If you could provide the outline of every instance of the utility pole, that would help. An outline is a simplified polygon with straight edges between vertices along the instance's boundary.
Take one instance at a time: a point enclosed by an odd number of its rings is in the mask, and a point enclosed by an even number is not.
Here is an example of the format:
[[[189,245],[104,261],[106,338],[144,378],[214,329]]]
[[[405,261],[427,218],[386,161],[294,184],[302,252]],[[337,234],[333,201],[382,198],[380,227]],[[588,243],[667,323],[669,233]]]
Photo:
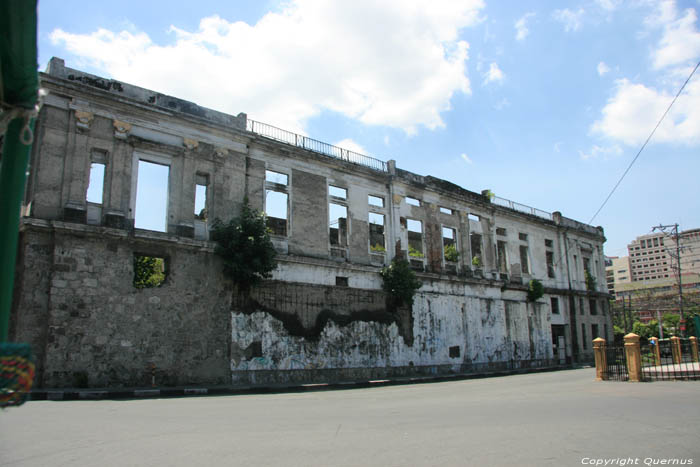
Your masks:
[[[685,325],[685,321],[683,311],[681,260],[680,252],[681,252],[680,238],[678,230],[678,223],[671,225],[661,225],[653,227],[652,231],[660,231],[665,235],[674,239],[676,244],[676,249],[675,256],[666,246],[665,248],[671,257],[677,259],[677,265],[678,295],[678,303],[680,319],[679,323],[680,327],[681,337],[685,337],[686,330]],[[670,233],[666,231],[670,229]]]

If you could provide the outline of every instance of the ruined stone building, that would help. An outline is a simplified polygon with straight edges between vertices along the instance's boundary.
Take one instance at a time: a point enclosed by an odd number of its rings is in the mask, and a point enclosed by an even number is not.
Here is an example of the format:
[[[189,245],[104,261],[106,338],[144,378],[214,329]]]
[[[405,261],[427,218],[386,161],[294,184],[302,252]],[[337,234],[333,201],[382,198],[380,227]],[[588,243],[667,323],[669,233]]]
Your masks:
[[[22,221],[11,329],[12,340],[30,342],[37,358],[38,387],[239,384],[293,381],[314,382],[544,365],[592,358],[591,339],[611,336],[603,256],[604,230],[492,196],[491,192],[475,193],[440,179],[417,175],[387,163],[236,116],[220,113],[174,97],[68,68],[55,57],[40,82],[49,91],[38,119]],[[212,218],[229,219],[239,214],[245,197],[253,208],[266,212],[279,263],[271,279],[252,290],[252,301],[239,301],[207,234]],[[408,258],[423,283],[411,308],[388,311],[379,272],[396,254]],[[162,264],[163,279],[152,287],[135,287],[135,264],[147,257]],[[534,302],[526,301],[529,280],[538,278],[545,286],[545,295]],[[143,214],[149,225],[140,220],[142,205],[160,214]],[[160,180],[165,196],[148,192]]]

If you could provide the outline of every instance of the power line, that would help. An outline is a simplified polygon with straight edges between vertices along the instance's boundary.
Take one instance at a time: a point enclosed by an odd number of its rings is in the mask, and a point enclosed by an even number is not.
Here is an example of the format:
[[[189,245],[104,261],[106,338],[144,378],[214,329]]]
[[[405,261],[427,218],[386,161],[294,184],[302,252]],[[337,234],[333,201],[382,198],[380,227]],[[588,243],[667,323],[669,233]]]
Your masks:
[[[602,204],[587,224],[592,225],[592,222],[607,203],[638,158],[662,122],[693,75],[700,65],[700,61],[699,61],[682,86],[656,125],[638,152]]]

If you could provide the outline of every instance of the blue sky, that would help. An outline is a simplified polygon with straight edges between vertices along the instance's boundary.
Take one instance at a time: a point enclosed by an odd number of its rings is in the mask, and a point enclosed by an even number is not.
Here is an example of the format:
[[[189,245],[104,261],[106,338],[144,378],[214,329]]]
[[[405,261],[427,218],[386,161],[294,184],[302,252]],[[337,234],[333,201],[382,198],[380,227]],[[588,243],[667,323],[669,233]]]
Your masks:
[[[45,0],[39,3],[39,67],[43,70],[52,55],[66,59],[66,65],[166,93],[229,113],[246,112],[250,118],[386,160],[394,158],[402,169],[446,179],[474,191],[490,189],[498,196],[589,223],[700,58],[700,0],[627,2],[618,0],[494,2],[471,0],[325,2],[317,0],[214,2],[159,1],[107,3]],[[607,255],[626,255],[626,244],[655,225],[679,223],[682,229],[700,228],[700,75],[698,71],[610,201],[591,223],[605,227]]]

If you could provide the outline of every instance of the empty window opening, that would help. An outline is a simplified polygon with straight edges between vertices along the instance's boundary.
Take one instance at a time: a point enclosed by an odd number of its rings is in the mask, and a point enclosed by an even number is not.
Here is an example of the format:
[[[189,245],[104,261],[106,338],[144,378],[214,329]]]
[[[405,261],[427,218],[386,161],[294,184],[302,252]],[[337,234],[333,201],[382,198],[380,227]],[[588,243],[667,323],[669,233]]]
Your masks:
[[[496,230],[496,234],[499,236],[506,236],[506,229],[501,227],[497,227]]]
[[[348,199],[347,198],[347,191],[346,189],[330,185],[329,186],[329,195],[332,197],[344,200]]]
[[[555,278],[554,261],[554,256],[553,252],[547,250],[546,255],[546,259],[547,273],[549,278]]]
[[[86,200],[91,203],[99,204],[103,204],[104,179],[105,171],[105,164],[98,162],[91,162],[89,181],[87,191]]]
[[[501,273],[508,273],[507,260],[507,246],[506,242],[498,240],[497,243],[497,257],[498,271]]]
[[[478,269],[482,268],[483,264],[482,255],[482,237],[480,234],[472,233],[471,232],[470,236],[471,256],[472,254],[471,263],[474,268]]]
[[[545,247],[552,248],[553,248],[553,240],[549,239],[545,239],[544,244],[545,242]]]
[[[560,314],[558,298],[554,297],[552,297],[551,300],[551,310],[552,314]]]
[[[138,160],[138,168],[136,198],[135,209],[135,228],[166,232],[167,230],[168,192],[169,180],[169,166],[142,160]]]
[[[592,299],[590,299],[589,302],[590,314],[593,315],[597,315],[597,304],[596,300]]]
[[[385,242],[385,228],[384,224],[385,220],[384,215],[370,212],[369,215],[369,245],[371,253],[385,253],[386,249]]]
[[[207,220],[207,207],[208,175],[197,174],[195,182],[195,196],[194,215],[195,219],[205,221]]]
[[[451,215],[453,215],[453,210],[449,208],[441,207],[440,208],[440,212],[444,214]]]
[[[265,181],[275,184],[286,186],[288,186],[288,175],[270,170],[266,170]]]
[[[523,245],[520,245],[519,250],[520,254],[521,272],[524,274],[529,274],[530,272],[529,266],[528,251],[528,247]]]
[[[591,337],[594,339],[601,337],[599,334],[599,325],[597,324],[593,324],[591,325],[592,333]]]
[[[288,194],[283,192],[271,190],[266,190],[265,209],[267,226],[272,235],[285,236],[287,235],[288,213]]]
[[[472,221],[479,222],[480,222],[480,217],[477,215],[473,214],[469,213],[471,214],[468,214],[468,219]]]
[[[384,206],[384,198],[376,196],[370,195],[368,195],[368,203],[369,205],[378,207],[383,208]]]
[[[406,198],[405,199],[407,204],[415,206],[420,206],[421,204],[420,200],[419,200],[415,198],[406,196]]]
[[[519,233],[519,240],[523,241],[527,241],[528,239],[528,235],[525,233]]]
[[[459,255],[457,248],[456,237],[456,230],[452,228],[446,227],[442,227],[443,251],[445,260],[449,262],[457,262]]]
[[[133,264],[134,268],[133,285],[136,288],[148,288],[159,287],[165,282],[167,274],[166,263],[166,259],[162,257],[139,254],[134,254],[134,259]]]
[[[581,324],[581,328],[582,342],[583,350],[586,350],[587,348],[587,343],[588,341],[586,333],[586,327],[585,323],[583,323]]]
[[[411,219],[407,219],[408,239],[408,251],[409,257],[418,259],[424,257],[423,243],[422,238],[422,225],[421,221]]]
[[[336,276],[336,286],[346,287],[350,286],[349,285],[348,277],[340,276]]]
[[[333,203],[329,203],[329,233],[331,246],[336,247],[343,248],[347,247],[347,207],[345,206]]]

